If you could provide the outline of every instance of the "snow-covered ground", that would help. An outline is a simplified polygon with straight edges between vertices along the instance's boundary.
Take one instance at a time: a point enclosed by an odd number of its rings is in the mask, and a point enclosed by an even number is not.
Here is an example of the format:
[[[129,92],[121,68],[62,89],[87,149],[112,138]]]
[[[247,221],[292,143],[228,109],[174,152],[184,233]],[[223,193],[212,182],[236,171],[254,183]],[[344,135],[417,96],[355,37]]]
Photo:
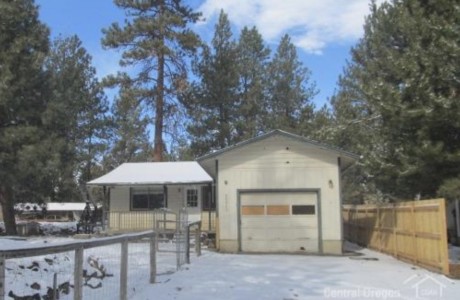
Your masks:
[[[159,276],[157,285],[143,285],[143,289],[138,291],[133,299],[175,299],[179,300],[252,299],[269,299],[286,300],[311,299],[459,299],[460,289],[460,280],[452,280],[444,276],[399,261],[389,256],[365,249],[358,249],[359,256],[346,256],[340,257],[324,256],[224,254],[212,252],[204,252],[203,256],[192,260],[192,264],[185,270],[166,276]]]
[[[60,291],[60,299],[73,299],[73,288],[74,251],[55,254],[22,258],[7,259],[5,265],[6,272],[5,289],[8,300],[14,297],[30,297],[36,295],[44,296],[50,293],[53,285],[53,277],[57,273],[57,286]],[[120,255],[121,249],[120,244],[116,244],[84,250],[83,279],[83,299],[119,299],[120,267]],[[149,254],[150,244],[147,242],[129,243],[128,258],[129,263],[128,276],[128,299],[136,299],[136,290],[140,289],[149,284]],[[0,250],[31,249],[43,246],[54,246],[77,241],[71,238],[37,237],[33,238],[2,237],[0,241]],[[170,274],[176,272],[176,258],[175,253],[167,252],[157,252],[157,275]],[[160,244],[160,250],[175,250],[175,244],[165,242]]]
[[[347,256],[267,255],[225,254],[204,250],[202,257],[197,257],[192,253],[192,263],[175,272],[175,255],[171,253],[159,252],[157,256],[158,266],[156,284],[148,284],[148,244],[140,243],[130,244],[128,295],[129,299],[175,299],[179,300],[252,299],[296,300],[303,299],[458,299],[460,292],[460,280],[453,280],[446,277],[397,260],[389,256],[349,244],[354,253]],[[7,276],[6,289],[16,289],[18,294],[26,295],[38,290],[31,285],[36,283],[43,287],[52,283],[52,274],[58,273],[59,285],[63,280],[72,281],[73,261],[73,252],[55,256],[27,258],[29,259],[7,259]],[[89,286],[84,286],[84,299],[118,299],[119,279],[119,245],[95,248],[85,251],[85,269],[92,272],[99,270],[93,266],[99,262],[111,276],[89,283],[96,287],[101,281],[102,287],[94,289]],[[35,247],[41,244],[56,244],[65,243],[68,239],[47,237],[18,241],[7,239],[0,239],[0,249],[13,248],[20,244],[29,247]],[[67,296],[61,295],[61,299],[71,299],[72,292]],[[160,245],[160,249],[168,249],[167,245]],[[39,267],[34,266],[34,261],[38,262]]]

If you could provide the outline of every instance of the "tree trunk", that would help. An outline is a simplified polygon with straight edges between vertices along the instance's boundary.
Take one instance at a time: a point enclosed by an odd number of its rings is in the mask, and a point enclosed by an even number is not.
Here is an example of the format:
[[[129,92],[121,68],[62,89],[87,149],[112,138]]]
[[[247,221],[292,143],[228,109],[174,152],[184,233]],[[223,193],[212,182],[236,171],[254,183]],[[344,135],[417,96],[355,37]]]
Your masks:
[[[456,228],[457,238],[460,238],[460,200],[458,199],[456,199],[455,202],[455,220]],[[458,242],[460,242],[459,240]]]
[[[158,54],[158,71],[157,76],[156,99],[155,126],[154,141],[153,160],[158,162],[163,161],[164,144],[162,135],[163,133],[164,106],[164,81],[165,55],[163,51],[164,41],[164,34],[162,24],[160,21],[159,36],[160,41],[161,39],[161,48]],[[164,2],[160,0],[159,6],[160,16],[164,15],[163,14],[163,10]]]
[[[7,236],[8,235],[17,235],[16,222],[15,218],[14,205],[13,201],[11,197],[11,193],[7,192],[8,188],[0,187],[0,202],[3,215],[4,223]]]
[[[163,134],[164,105],[164,68],[165,62],[164,55],[160,53],[158,60],[158,72],[157,89],[156,108],[155,131],[154,142],[153,161],[162,161],[163,159],[164,146],[162,134]]]

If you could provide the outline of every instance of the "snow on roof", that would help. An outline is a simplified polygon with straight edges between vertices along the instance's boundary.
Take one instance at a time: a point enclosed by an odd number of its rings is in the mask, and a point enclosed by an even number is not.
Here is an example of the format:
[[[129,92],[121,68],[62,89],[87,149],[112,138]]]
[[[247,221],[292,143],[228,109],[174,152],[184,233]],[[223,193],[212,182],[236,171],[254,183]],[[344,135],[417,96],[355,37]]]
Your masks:
[[[125,163],[103,176],[86,183],[89,185],[132,185],[155,184],[166,184],[199,183],[212,182],[212,179],[198,163],[193,161],[186,162],[161,162],[139,163]]]
[[[68,203],[48,202],[47,205],[47,210],[50,211],[83,211],[86,205],[87,204],[83,202]]]
[[[86,203],[84,202],[47,202],[46,205],[47,211],[83,211],[85,207]],[[41,205],[38,203],[19,203],[15,204],[15,209],[21,211],[32,211],[36,210],[41,211],[42,209]]]

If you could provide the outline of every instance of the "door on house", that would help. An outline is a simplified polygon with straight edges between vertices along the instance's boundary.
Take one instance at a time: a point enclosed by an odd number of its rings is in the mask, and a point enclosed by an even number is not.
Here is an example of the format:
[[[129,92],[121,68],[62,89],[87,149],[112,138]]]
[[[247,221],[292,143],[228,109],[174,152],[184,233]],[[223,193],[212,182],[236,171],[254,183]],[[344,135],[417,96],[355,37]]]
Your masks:
[[[189,221],[192,222],[201,220],[201,201],[199,201],[200,197],[200,188],[198,187],[189,187],[185,189],[185,206],[186,206],[189,217]]]

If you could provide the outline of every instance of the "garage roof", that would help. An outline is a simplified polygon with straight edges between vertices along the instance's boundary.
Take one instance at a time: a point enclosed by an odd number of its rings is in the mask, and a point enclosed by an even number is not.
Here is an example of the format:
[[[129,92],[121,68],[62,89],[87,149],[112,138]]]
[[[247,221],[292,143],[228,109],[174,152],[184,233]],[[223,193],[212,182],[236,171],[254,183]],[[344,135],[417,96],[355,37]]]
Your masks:
[[[224,153],[229,152],[233,150],[258,141],[263,140],[276,135],[283,136],[311,145],[324,150],[338,154],[340,156],[345,157],[351,160],[358,160],[359,156],[353,153],[334,147],[328,145],[322,144],[316,141],[305,138],[304,137],[287,132],[278,129],[270,132],[253,138],[236,144],[232,146],[227,147],[223,149],[215,151],[198,158],[197,160],[201,162],[202,161],[219,156]]]
[[[185,162],[159,162],[137,163],[125,163],[103,176],[86,183],[89,185],[132,185],[173,184],[180,184],[207,183],[212,182],[212,179],[206,172],[197,162],[189,161]]]

